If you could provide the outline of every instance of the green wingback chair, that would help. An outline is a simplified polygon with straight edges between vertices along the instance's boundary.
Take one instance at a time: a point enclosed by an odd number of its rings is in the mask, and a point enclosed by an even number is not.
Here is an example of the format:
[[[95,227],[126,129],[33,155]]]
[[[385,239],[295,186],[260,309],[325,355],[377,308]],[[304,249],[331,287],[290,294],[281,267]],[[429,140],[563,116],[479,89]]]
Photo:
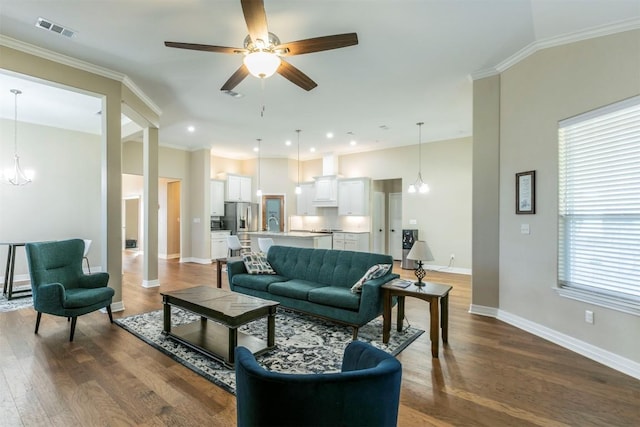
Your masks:
[[[34,308],[37,312],[35,331],[37,335],[42,313],[66,317],[71,320],[70,341],[73,341],[77,317],[105,307],[112,324],[113,320],[110,304],[115,291],[108,287],[109,274],[105,272],[96,273],[87,275],[83,273],[82,265],[85,243],[80,238],[61,241],[29,243],[25,246],[31,280]]]

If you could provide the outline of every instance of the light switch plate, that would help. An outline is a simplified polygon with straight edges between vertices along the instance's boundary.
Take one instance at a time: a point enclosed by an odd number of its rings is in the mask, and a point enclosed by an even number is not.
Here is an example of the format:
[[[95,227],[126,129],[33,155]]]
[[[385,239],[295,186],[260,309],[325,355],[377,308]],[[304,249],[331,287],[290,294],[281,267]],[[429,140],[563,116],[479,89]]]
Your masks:
[[[521,234],[530,234],[530,225],[528,224],[521,224],[520,230]]]
[[[410,225],[415,225],[417,224],[417,220],[415,219],[410,219],[409,222]]]

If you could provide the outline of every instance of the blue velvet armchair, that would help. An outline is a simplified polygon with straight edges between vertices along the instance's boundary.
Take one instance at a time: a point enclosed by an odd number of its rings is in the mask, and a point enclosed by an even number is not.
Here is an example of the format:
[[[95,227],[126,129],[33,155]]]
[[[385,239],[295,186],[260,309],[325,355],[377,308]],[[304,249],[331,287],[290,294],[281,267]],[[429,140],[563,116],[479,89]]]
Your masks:
[[[25,246],[31,281],[34,308],[37,312],[35,331],[37,335],[42,313],[66,317],[71,320],[70,341],[73,341],[77,317],[105,307],[112,324],[113,320],[110,304],[115,291],[108,287],[109,274],[105,272],[91,274],[87,275],[83,273],[82,265],[85,243],[80,239],[69,240],[35,243],[29,243]]]
[[[241,427],[256,426],[395,426],[397,422],[402,368],[400,362],[393,356],[364,342],[353,341],[345,349],[341,372],[337,373],[296,375],[267,371],[258,364],[250,351],[244,347],[236,347],[236,365],[237,426]]]

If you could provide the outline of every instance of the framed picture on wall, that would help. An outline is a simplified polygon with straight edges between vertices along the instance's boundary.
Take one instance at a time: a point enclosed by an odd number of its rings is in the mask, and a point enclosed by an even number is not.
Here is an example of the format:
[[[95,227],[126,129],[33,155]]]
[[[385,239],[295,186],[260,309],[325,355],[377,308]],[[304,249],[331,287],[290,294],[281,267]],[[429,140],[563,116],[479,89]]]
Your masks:
[[[516,173],[516,214],[535,214],[535,170],[524,172]]]

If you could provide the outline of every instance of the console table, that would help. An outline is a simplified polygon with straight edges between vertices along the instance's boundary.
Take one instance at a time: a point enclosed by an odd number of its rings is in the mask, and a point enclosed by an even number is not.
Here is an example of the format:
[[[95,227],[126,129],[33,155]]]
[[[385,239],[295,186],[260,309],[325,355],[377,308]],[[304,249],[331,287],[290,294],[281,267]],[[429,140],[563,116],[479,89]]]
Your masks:
[[[453,286],[428,282],[424,282],[424,286],[419,287],[413,284],[405,288],[394,285],[394,281],[382,285],[384,307],[383,314],[383,343],[388,343],[390,334],[391,324],[391,319],[392,297],[397,297],[398,304],[397,313],[397,330],[401,331],[403,326],[405,303],[405,296],[418,298],[429,302],[430,308],[430,329],[431,351],[433,358],[438,358],[439,348],[439,331],[441,322],[442,334],[442,339],[444,343],[448,342],[448,295]],[[438,299],[440,303],[440,316],[439,314]]]
[[[17,248],[26,246],[26,243],[22,242],[0,242],[0,245],[4,245],[8,246],[8,252],[4,280],[3,293],[9,301],[14,298],[31,296],[31,289],[25,289],[13,290],[14,276],[15,261]],[[14,294],[27,294],[16,296]]]

